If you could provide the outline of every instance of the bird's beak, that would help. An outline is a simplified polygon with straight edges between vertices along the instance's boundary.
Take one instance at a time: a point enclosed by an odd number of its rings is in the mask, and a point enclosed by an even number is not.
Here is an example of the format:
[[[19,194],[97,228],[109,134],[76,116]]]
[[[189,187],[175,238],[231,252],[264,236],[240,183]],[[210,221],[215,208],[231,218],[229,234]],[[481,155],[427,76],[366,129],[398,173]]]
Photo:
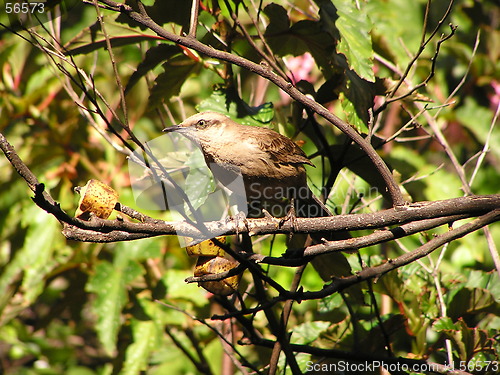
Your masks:
[[[178,131],[181,132],[186,129],[186,128],[180,125],[173,125],[169,127],[163,129],[162,132],[166,132],[165,133]]]

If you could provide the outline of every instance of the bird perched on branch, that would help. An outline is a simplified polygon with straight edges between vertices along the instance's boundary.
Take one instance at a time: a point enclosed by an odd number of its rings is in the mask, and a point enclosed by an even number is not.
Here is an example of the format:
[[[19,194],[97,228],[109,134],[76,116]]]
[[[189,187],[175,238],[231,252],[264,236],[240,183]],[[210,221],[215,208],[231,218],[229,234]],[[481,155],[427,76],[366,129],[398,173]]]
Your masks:
[[[295,200],[296,216],[301,217],[319,217],[332,215],[322,202],[317,199],[308,187],[305,164],[314,166],[299,146],[288,138],[270,129],[239,124],[226,116],[215,112],[203,112],[190,117],[180,124],[165,128],[164,132],[176,132],[180,133],[200,146],[207,164],[216,178],[226,187],[239,174],[243,178],[250,217],[261,217],[263,208],[276,217],[283,216],[284,211],[283,200]]]
[[[314,195],[308,187],[305,164],[314,166],[299,146],[288,138],[270,129],[239,124],[228,117],[219,113],[208,111],[191,116],[181,123],[164,129],[163,132],[178,132],[199,145],[208,166],[217,180],[227,188],[237,176],[242,176],[245,188],[249,217],[261,217],[264,209],[275,217],[284,217],[291,205],[283,205],[284,200],[293,203],[296,217],[317,217],[332,216],[331,212]],[[315,266],[324,280],[329,279],[334,275],[330,266],[331,262],[316,262]],[[330,259],[336,259],[333,263],[343,263],[343,273],[349,268],[346,259],[340,254],[326,254]],[[325,256],[319,256],[316,260]]]

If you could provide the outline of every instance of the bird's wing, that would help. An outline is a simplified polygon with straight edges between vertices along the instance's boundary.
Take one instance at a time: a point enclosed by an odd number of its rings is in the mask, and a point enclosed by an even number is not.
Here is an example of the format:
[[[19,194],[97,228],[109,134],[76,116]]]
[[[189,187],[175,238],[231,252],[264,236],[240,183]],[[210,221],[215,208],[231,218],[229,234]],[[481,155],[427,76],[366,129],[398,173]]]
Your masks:
[[[314,166],[314,165],[307,157],[303,150],[294,142],[288,138],[278,133],[268,129],[261,129],[269,132],[269,136],[260,136],[254,135],[251,137],[253,142],[257,144],[260,149],[270,155],[273,161],[280,163],[299,164],[306,164]]]

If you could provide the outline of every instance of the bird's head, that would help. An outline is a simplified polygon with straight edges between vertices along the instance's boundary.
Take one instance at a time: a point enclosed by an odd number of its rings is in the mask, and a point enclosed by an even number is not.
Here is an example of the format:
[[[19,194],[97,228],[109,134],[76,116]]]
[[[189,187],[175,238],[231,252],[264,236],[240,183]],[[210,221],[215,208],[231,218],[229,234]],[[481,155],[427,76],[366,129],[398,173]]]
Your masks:
[[[178,132],[190,139],[200,142],[206,141],[208,142],[214,137],[216,137],[221,134],[226,126],[233,122],[230,118],[222,114],[214,112],[208,111],[206,112],[198,113],[188,118],[178,125],[173,125],[167,128],[163,129],[163,132]]]

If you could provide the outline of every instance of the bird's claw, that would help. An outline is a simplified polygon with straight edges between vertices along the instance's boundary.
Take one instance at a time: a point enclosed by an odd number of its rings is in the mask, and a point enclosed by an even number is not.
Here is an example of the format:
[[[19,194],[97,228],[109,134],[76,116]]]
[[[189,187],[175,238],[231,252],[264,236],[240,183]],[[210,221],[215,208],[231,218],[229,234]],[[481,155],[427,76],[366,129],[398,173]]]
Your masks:
[[[283,217],[280,221],[280,227],[284,225],[287,221],[290,221],[291,227],[291,232],[290,234],[297,231],[298,227],[297,218],[295,210],[294,202],[293,201],[288,212],[285,217]]]
[[[243,223],[244,227],[248,233],[249,227],[245,212],[240,211],[235,215],[227,218],[227,222],[233,221],[234,223],[236,234],[239,235],[240,231],[240,223]]]

